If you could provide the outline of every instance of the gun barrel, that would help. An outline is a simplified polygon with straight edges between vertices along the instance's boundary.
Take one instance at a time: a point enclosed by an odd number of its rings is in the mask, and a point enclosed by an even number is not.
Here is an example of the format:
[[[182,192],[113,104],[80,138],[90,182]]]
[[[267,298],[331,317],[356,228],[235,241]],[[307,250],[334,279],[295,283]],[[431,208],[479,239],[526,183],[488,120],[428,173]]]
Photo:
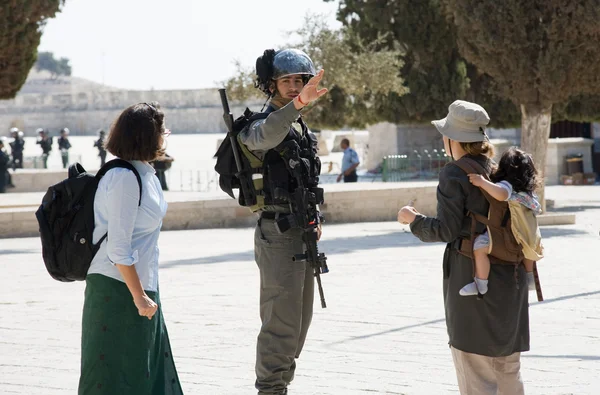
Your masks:
[[[324,296],[323,288],[322,287],[320,275],[317,268],[315,268],[315,275],[317,282],[319,294],[321,302],[321,307],[323,308],[327,308]]]
[[[226,114],[227,113],[231,113],[229,106],[225,88],[220,88],[219,91],[220,96],[223,108]]]
[[[223,109],[224,111],[223,118],[228,129],[229,133],[229,137],[233,152],[237,170],[237,176],[240,180],[241,192],[247,204],[252,205],[256,204],[256,199],[254,195],[250,193],[250,184],[252,181],[244,171],[242,163],[242,160],[238,151],[238,144],[233,132],[233,117],[229,105],[226,93],[226,89],[220,88],[219,92]]]

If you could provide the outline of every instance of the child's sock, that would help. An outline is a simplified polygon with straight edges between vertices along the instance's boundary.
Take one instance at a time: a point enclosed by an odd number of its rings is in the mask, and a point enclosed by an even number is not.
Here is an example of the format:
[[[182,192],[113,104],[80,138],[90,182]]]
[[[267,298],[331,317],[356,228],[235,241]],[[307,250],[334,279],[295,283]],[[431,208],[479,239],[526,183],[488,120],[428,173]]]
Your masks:
[[[462,296],[468,296],[477,295],[479,291],[483,296],[483,294],[487,293],[488,289],[488,280],[480,279],[475,277],[473,282],[468,284],[462,288],[458,293]]]
[[[528,289],[529,291],[533,291],[536,290],[535,281],[533,272],[527,272],[527,279]]]

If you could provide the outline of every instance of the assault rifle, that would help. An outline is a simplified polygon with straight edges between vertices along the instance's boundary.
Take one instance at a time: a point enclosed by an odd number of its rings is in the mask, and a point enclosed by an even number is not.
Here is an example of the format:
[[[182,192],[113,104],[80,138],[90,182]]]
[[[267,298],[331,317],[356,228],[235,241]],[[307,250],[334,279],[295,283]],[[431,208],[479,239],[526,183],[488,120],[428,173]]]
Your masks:
[[[229,105],[226,93],[226,89],[222,88],[219,92],[224,112],[223,117],[229,133],[228,134],[236,165],[237,171],[235,174],[240,183],[240,191],[247,206],[254,206],[257,202],[257,198],[251,185],[252,181],[251,176],[243,168],[240,157],[239,148],[237,142],[237,134],[234,130],[234,120]]]
[[[294,226],[300,227],[303,231],[302,237],[306,248],[305,253],[295,255],[292,261],[308,262],[313,270],[316,278],[322,307],[326,309],[326,305],[320,275],[329,272],[326,261],[327,259],[324,253],[319,253],[317,243],[317,229],[322,220],[317,210],[317,205],[324,202],[323,188],[307,188],[304,184],[304,175],[310,173],[309,166],[299,154],[299,145],[294,141],[288,141],[281,145],[282,149],[280,152],[288,169],[296,181],[297,187],[288,197],[292,206],[292,214],[284,217],[277,221],[277,227],[281,233]]]

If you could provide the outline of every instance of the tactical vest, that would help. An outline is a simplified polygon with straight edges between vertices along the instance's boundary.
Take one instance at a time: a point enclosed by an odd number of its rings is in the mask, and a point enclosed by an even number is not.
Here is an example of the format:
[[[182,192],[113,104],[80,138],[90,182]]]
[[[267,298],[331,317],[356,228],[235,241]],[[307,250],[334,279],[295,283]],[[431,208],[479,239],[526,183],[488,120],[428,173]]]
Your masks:
[[[280,205],[286,205],[290,202],[289,197],[297,186],[297,182],[288,169],[282,155],[284,150],[290,147],[297,149],[302,162],[303,183],[305,187],[312,188],[318,185],[321,168],[321,163],[317,154],[318,142],[314,134],[310,132],[304,121],[300,118],[291,127],[286,137],[278,146],[265,152],[262,160],[241,143],[240,135],[237,136],[239,146],[251,170],[253,187],[256,195],[256,204],[248,205],[240,198],[240,204],[248,207],[254,212],[262,210],[265,206]],[[252,123],[249,123],[246,128],[250,127]]]

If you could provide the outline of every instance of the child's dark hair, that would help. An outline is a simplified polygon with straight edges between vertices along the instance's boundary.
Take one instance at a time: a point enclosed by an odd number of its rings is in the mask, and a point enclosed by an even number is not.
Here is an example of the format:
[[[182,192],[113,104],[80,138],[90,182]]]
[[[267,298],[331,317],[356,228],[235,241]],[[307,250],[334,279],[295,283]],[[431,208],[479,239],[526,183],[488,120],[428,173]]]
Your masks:
[[[491,181],[495,183],[504,180],[509,182],[512,186],[515,193],[521,192],[532,193],[540,186],[540,180],[531,155],[516,147],[511,147],[503,153],[498,164],[497,169],[490,177]]]

